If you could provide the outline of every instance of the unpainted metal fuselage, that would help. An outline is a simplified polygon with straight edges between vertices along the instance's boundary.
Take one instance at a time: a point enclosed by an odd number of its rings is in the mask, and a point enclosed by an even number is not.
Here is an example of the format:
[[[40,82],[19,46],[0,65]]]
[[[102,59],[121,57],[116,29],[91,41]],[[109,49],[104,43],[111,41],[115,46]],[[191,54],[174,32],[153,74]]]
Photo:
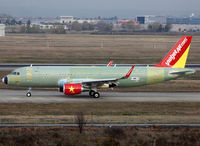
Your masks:
[[[130,67],[113,67],[91,66],[29,66],[31,67],[26,67],[15,69],[12,73],[7,76],[8,81],[8,85],[16,86],[21,87],[43,87],[57,88],[62,87],[66,83],[80,83],[81,81],[88,80],[97,79],[118,78],[123,77],[129,71]],[[158,83],[186,76],[194,73],[196,71],[192,69],[182,68],[177,68],[155,67],[148,67],[150,66],[143,67],[139,66],[135,66],[135,67],[129,78],[122,80],[117,81],[118,87],[133,87],[151,84]],[[176,72],[179,71],[188,71],[183,74],[171,74],[172,72]],[[13,72],[17,72],[19,74],[12,74]]]

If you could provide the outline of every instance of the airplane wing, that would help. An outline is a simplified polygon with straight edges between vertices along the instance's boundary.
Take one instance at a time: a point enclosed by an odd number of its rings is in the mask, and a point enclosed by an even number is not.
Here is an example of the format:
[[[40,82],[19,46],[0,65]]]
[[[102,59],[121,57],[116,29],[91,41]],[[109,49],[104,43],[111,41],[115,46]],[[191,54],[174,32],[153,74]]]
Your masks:
[[[98,84],[110,83],[117,82],[119,80],[125,79],[129,78],[135,66],[136,65],[132,66],[131,68],[126,75],[120,78],[113,78],[101,79],[97,79],[85,81],[80,82],[83,84],[89,85],[94,84],[100,85]]]

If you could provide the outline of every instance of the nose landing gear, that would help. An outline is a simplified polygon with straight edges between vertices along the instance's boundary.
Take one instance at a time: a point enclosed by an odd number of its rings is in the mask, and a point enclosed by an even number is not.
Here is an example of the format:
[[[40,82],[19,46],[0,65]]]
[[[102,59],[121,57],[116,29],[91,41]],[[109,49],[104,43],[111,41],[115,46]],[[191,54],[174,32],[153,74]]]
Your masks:
[[[26,94],[27,97],[31,97],[31,92],[32,88],[29,88],[28,92]]]
[[[29,97],[31,97],[31,92],[27,92],[26,96]]]

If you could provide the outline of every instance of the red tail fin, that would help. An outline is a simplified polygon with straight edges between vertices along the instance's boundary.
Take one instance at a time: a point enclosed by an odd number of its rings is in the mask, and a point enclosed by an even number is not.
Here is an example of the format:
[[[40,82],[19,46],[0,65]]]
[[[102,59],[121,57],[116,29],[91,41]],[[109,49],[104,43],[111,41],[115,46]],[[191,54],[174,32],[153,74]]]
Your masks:
[[[174,47],[166,56],[159,64],[155,65],[155,67],[169,67],[180,68],[184,68],[185,66],[185,62],[186,64],[187,57],[189,50],[192,38],[192,36],[183,36],[179,41]]]

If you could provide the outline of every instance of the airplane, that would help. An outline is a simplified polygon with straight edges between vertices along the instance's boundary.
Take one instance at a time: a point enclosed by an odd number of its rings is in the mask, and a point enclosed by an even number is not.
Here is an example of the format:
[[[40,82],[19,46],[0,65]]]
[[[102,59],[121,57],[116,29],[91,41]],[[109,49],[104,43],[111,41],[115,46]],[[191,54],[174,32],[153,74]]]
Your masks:
[[[89,92],[90,97],[99,98],[100,96],[98,89],[105,88],[112,88],[116,87],[120,88],[133,87],[159,83],[170,80],[174,80],[178,78],[187,76],[195,73],[195,70],[187,68],[185,66],[192,38],[192,36],[183,36],[178,42],[164,58],[161,62],[156,65],[152,66],[137,66],[133,65],[132,67],[122,66],[117,66],[111,67],[113,60],[106,66],[33,66],[33,65],[16,69],[2,79],[2,82],[10,86],[25,87],[29,89],[26,94],[27,98],[31,96],[31,89],[36,87],[39,88],[57,88],[66,95],[73,95],[80,94],[83,92]]]

